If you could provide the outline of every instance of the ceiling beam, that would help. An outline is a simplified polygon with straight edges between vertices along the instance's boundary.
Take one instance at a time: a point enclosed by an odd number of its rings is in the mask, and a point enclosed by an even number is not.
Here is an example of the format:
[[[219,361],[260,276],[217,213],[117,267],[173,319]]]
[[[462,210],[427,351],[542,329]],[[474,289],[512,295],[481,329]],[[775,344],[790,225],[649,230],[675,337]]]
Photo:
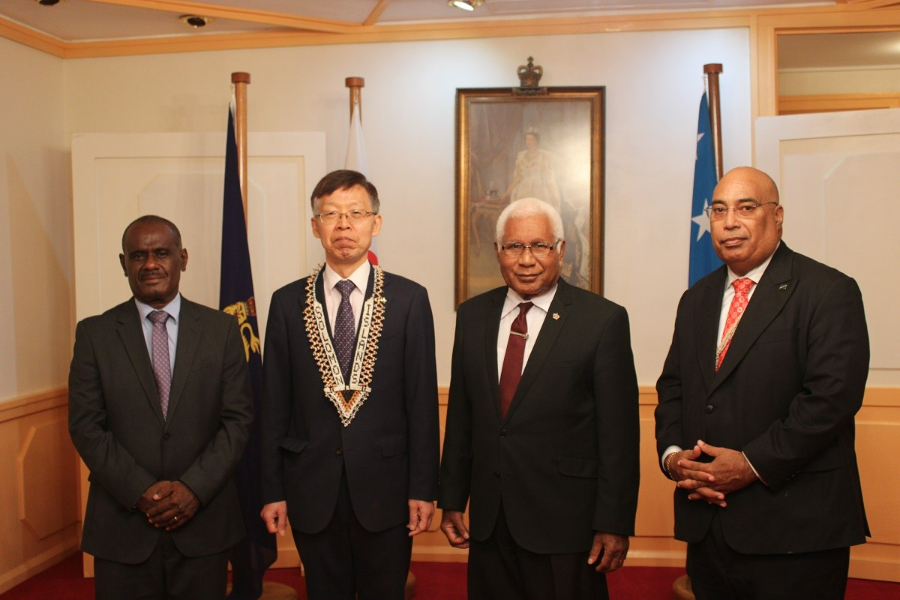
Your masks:
[[[313,18],[246,8],[232,7],[180,0],[84,0],[95,3],[168,12],[181,15],[186,14],[265,24],[286,28],[325,33],[351,33],[362,27],[355,23]]]
[[[376,6],[369,15],[363,23],[364,26],[370,26],[375,25],[387,7],[388,7],[392,0],[380,0]]]

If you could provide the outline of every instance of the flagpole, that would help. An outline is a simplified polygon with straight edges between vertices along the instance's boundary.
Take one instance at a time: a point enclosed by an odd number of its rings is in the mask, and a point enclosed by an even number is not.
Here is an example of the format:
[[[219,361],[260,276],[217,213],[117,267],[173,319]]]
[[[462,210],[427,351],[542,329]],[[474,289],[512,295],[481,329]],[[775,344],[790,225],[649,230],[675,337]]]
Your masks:
[[[719,74],[723,72],[723,65],[719,63],[704,64],[704,72],[707,76],[710,118],[714,148],[714,153],[716,160],[717,179],[721,179],[723,175],[722,140],[720,105]]]
[[[345,85],[350,91],[350,119],[352,120],[354,109],[356,106],[359,112],[360,122],[362,120],[361,90],[364,86],[364,78],[360,77],[347,77],[345,80]]]
[[[248,216],[248,190],[247,167],[247,87],[250,83],[250,74],[245,72],[233,72],[230,77],[234,86],[235,98],[235,135],[238,152],[238,165],[241,188],[244,217],[246,223]]]

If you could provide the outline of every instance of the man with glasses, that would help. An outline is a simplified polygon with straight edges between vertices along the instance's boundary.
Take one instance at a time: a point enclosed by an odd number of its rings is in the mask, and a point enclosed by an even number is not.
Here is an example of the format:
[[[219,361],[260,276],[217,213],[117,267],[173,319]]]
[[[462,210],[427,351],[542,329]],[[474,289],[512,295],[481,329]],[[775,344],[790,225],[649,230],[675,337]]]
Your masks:
[[[728,172],[715,188],[709,213],[713,246],[725,265],[697,283],[684,294],[678,308],[673,341],[657,386],[656,435],[661,469],[675,484],[675,538],[688,542],[687,567],[696,599],[843,599],[851,545],[864,543],[868,532],[854,447],[854,416],[861,406],[868,371],[869,347],[862,297],[854,279],[792,251],[781,241],[784,212],[774,181],[763,172],[745,166]]]
[[[317,600],[401,600],[404,596],[413,536],[426,531],[432,520],[438,484],[439,428],[433,320],[426,288],[368,263],[368,250],[382,223],[376,187],[357,171],[341,170],[326,175],[312,192],[312,231],[325,248],[326,262],[308,277],[287,285],[273,294],[265,335],[262,466],[264,507],[261,515],[271,532],[284,534],[289,524],[305,569],[308,599]]]
[[[442,462],[439,506],[443,509],[441,528],[453,547],[469,548],[468,599],[576,600],[608,598],[605,574],[623,566],[634,526],[639,478],[638,394],[626,309],[600,297],[565,283],[559,276],[565,250],[563,223],[554,207],[534,198],[515,201],[502,212],[497,223],[495,248],[505,286],[468,300],[458,307],[446,432]],[[471,511],[468,528],[463,517],[468,502]]]

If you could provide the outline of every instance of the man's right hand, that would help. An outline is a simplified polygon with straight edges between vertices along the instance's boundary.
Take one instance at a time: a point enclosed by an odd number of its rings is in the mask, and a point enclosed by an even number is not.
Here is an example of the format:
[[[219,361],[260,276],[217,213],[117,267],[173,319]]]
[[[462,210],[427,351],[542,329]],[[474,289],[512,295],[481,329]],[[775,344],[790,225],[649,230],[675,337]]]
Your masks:
[[[459,511],[443,510],[442,514],[441,529],[447,538],[451,546],[458,548],[469,548],[469,531],[464,522],[463,513]]]
[[[136,509],[140,510],[143,514],[148,515],[149,511],[155,507],[161,499],[165,498],[173,493],[173,489],[172,482],[168,481],[158,481],[149,487],[143,494],[135,505]]]
[[[270,503],[264,506],[260,514],[265,523],[269,533],[277,533],[283,537],[288,526],[287,505],[286,501]]]

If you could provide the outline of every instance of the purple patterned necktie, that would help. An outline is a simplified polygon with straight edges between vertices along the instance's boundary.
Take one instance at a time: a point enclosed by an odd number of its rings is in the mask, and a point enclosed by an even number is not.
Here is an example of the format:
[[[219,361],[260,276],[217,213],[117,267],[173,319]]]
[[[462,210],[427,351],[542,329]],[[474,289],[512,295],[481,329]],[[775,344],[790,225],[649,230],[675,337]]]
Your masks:
[[[335,348],[345,383],[349,383],[349,376],[355,338],[355,324],[349,296],[356,286],[351,280],[341,280],[335,285],[342,295],[342,298],[336,315],[334,335]]]
[[[170,316],[166,311],[157,310],[150,313],[147,317],[153,324],[152,339],[152,359],[154,375],[157,385],[163,418],[167,419],[167,415],[171,385],[171,374],[168,338],[166,323]]]

